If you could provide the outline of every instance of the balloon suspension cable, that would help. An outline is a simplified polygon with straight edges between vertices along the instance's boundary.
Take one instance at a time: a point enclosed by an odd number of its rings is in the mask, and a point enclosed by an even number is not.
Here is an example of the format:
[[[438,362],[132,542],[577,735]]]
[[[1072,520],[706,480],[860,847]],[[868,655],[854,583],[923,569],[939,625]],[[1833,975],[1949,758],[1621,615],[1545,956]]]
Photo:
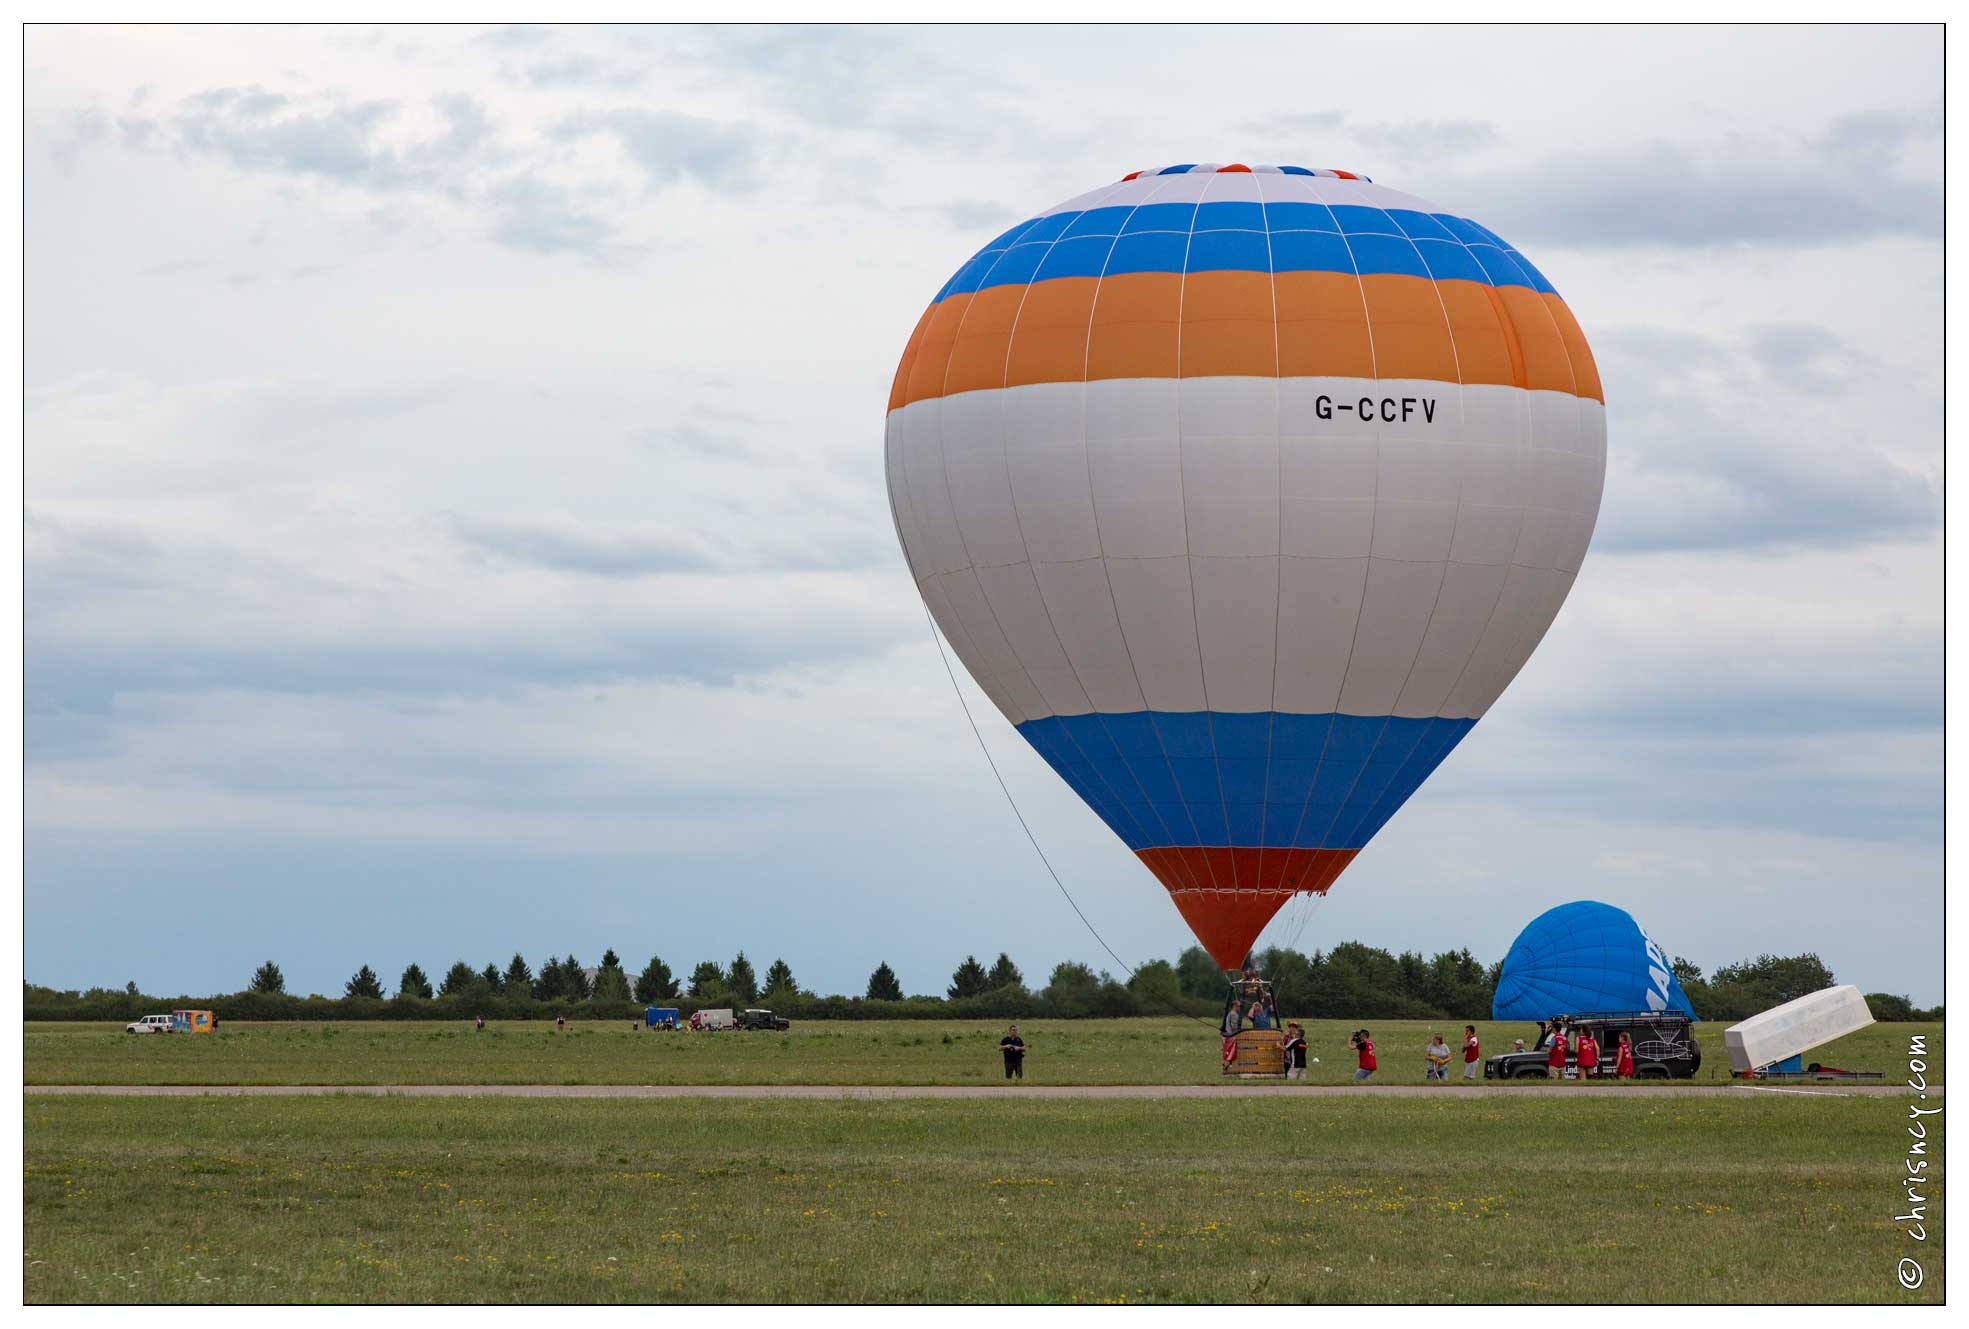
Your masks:
[[[1018,806],[984,739],[950,663],[939,629],[926,605],[925,614],[942,662],[967,721],[1007,802],[1038,857],[1066,901],[1094,939],[1132,979],[1137,971],[1126,963],[1104,939],[1075,901],[1040,845]],[[1207,1025],[1211,1022],[1175,1006],[1178,1013]]]

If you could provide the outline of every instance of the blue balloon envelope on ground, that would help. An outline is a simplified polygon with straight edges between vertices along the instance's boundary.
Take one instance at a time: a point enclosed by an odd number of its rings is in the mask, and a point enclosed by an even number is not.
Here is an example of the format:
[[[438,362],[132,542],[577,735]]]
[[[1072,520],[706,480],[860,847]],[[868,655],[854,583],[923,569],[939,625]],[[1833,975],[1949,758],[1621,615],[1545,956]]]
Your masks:
[[[1579,901],[1555,907],[1538,916],[1521,933],[1506,956],[1494,996],[1492,1018],[1499,1020],[1544,1020],[1556,1015],[1620,1011],[1671,1011],[1695,1015],[1662,947],[1646,935],[1634,918],[1622,909],[1597,901]]]

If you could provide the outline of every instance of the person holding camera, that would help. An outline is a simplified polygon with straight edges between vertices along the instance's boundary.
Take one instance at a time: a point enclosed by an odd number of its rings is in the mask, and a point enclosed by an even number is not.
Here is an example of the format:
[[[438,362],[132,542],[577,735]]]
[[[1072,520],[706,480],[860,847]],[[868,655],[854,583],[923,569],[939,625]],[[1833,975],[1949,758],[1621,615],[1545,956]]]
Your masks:
[[[1356,1083],[1368,1081],[1378,1067],[1374,1045],[1367,1030],[1363,1028],[1354,1032],[1350,1039],[1351,1044],[1357,1052],[1358,1058],[1357,1069],[1353,1078]]]

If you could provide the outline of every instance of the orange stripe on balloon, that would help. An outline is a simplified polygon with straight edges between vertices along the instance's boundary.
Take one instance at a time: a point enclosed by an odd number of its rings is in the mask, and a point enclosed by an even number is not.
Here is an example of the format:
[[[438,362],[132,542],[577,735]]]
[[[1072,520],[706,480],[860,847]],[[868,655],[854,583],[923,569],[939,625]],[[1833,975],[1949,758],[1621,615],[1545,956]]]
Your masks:
[[[1324,893],[1359,853],[1352,849],[1299,849],[1263,851],[1244,847],[1161,847],[1138,851],[1138,857],[1161,882],[1202,945],[1224,969],[1237,968],[1277,910],[1295,893]],[[1217,885],[1198,888],[1195,866],[1199,861]]]
[[[1557,296],[1454,279],[1437,282],[1407,275],[1224,271],[1187,274],[1134,273],[1102,278],[1064,278],[952,295],[926,312],[903,355],[890,406],[967,391],[1035,383],[1109,379],[1237,376],[1371,378],[1506,384],[1604,400],[1595,362],[1571,312]]]

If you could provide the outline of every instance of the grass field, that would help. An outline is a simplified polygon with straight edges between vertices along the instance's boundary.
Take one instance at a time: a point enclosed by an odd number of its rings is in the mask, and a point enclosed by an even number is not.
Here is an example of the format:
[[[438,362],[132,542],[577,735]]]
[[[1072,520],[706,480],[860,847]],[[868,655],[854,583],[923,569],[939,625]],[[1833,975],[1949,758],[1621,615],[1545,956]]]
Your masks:
[[[28,1301],[1255,1301],[1939,1301],[1943,1290],[1940,1205],[1931,1206],[1924,1288],[1901,1292],[1894,1267],[1912,1245],[1894,1224],[1906,1105],[1895,1098],[1567,1098],[1535,1092],[1519,1098],[1106,1101],[546,1101],[325,1098],[279,1100],[34,1097],[25,1100],[25,1294]]]
[[[429,1022],[226,1025],[212,1035],[130,1036],[119,1025],[26,1023],[24,1076],[29,1084],[366,1084],[459,1083],[630,1084],[982,1084],[1003,1078],[996,1046],[1004,1026],[980,1022],[934,1021],[797,1023],[788,1033],[636,1033],[625,1023],[580,1023],[558,1035],[548,1023],[516,1022],[489,1025],[486,1031]],[[1026,1022],[1020,1026],[1032,1049],[1025,1068],[1029,1081],[1056,1084],[1182,1084],[1220,1081],[1216,1033],[1196,1020],[1142,1019]],[[1942,1065],[1942,1025],[1878,1024],[1812,1054],[1826,1064],[1886,1072],[1888,1083],[1904,1083],[1909,1034],[1926,1035],[1932,1068]],[[1376,1022],[1372,1029],[1381,1062],[1377,1082],[1422,1082],[1422,1047],[1438,1028],[1455,1045],[1461,1027],[1417,1022]],[[1309,1023],[1313,1083],[1343,1083],[1355,1067],[1346,1039],[1351,1023]],[[1699,1081],[1721,1083],[1729,1076],[1719,1025],[1698,1025],[1704,1057]],[[1486,1056],[1536,1032],[1534,1025],[1479,1024]]]

